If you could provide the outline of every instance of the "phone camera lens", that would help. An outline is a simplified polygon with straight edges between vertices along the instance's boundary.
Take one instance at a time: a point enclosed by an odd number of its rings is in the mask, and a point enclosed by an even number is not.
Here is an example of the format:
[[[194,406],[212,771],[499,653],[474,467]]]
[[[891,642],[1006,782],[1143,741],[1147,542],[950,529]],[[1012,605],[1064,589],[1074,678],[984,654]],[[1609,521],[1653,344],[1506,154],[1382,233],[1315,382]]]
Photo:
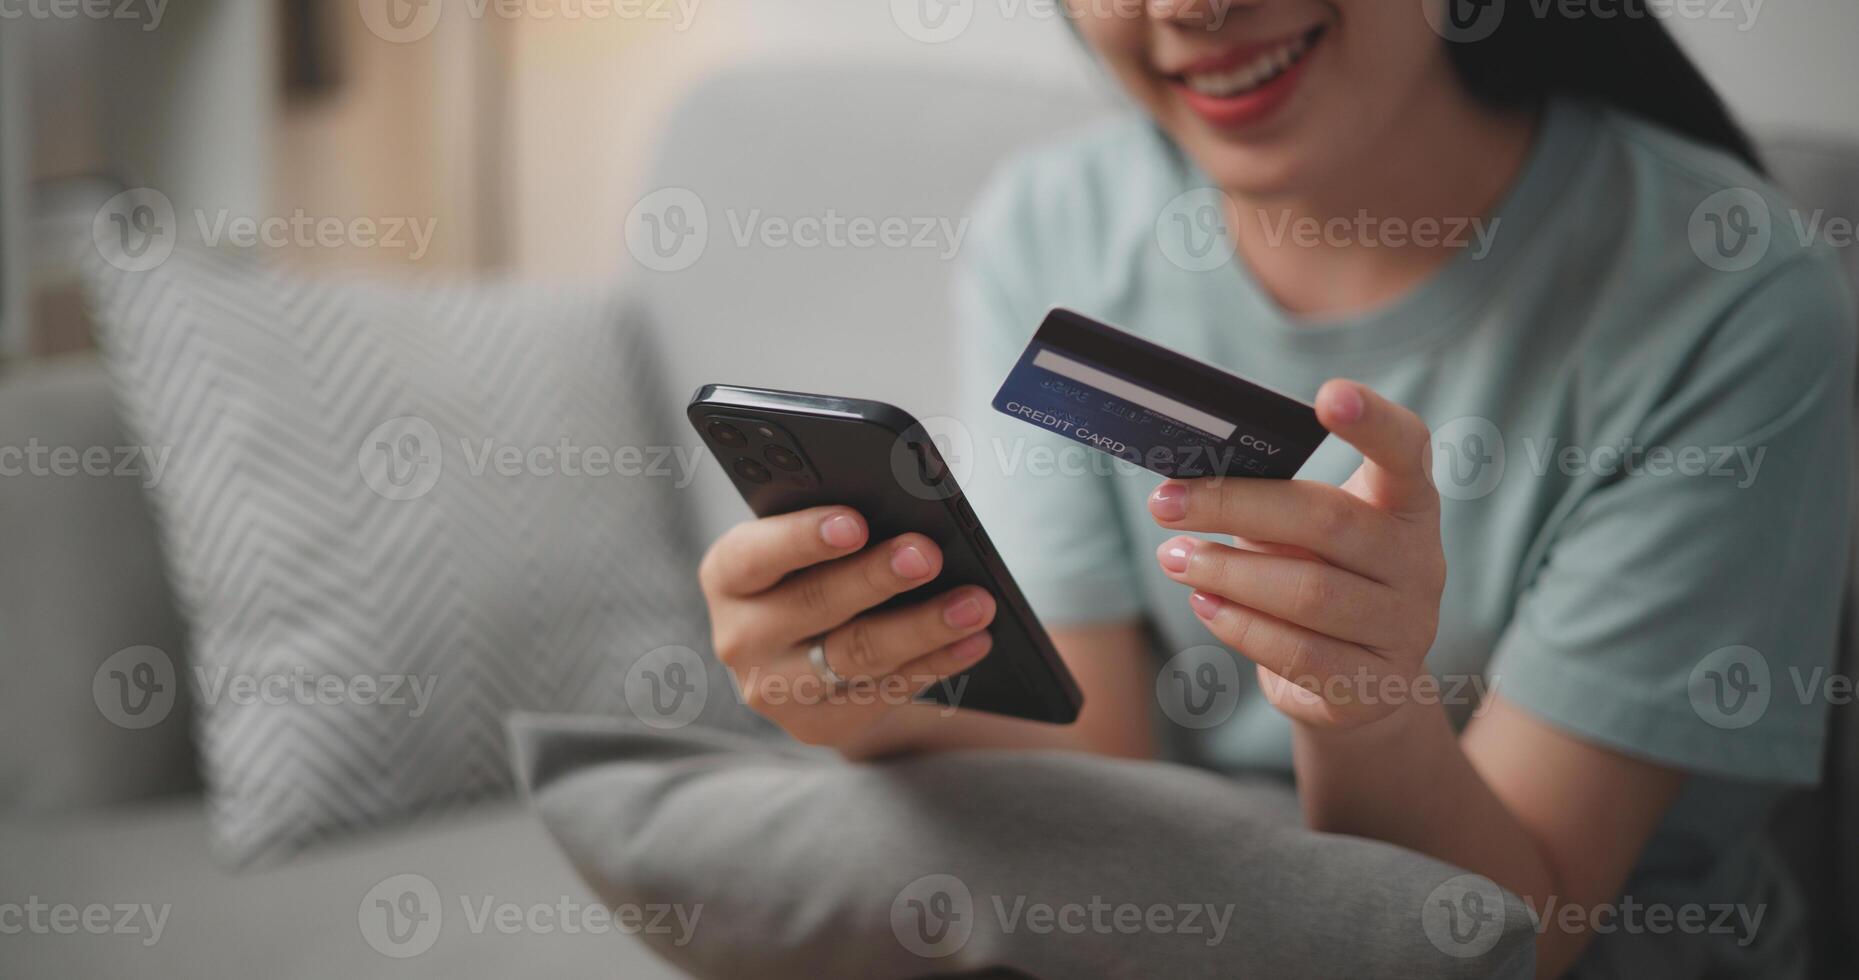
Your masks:
[[[741,448],[747,445],[747,437],[743,432],[734,426],[723,422],[714,422],[708,428],[708,432],[717,443],[728,448]]]
[[[782,446],[772,445],[766,449],[764,454],[769,463],[782,470],[792,472],[797,472],[804,468],[804,463],[796,453]]]
[[[756,461],[747,457],[737,458],[734,464],[734,470],[741,477],[753,483],[760,484],[769,483],[772,479],[772,473],[767,467]]]

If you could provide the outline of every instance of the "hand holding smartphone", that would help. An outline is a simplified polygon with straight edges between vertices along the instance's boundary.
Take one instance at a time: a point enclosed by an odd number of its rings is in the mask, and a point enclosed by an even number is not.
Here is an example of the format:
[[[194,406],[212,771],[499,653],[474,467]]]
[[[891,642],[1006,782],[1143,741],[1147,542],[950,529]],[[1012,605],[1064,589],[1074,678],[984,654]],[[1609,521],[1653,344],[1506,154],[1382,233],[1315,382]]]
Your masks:
[[[837,574],[838,593],[867,589],[863,596],[804,599],[805,590],[795,590],[794,601],[838,605],[838,613],[818,618],[822,634],[840,639],[816,645],[812,637],[780,638],[781,650],[757,650],[750,658],[801,670],[798,656],[817,678],[835,682],[861,672],[852,660],[945,668],[961,664],[959,646],[975,642],[925,601],[946,595],[944,611],[956,610],[967,596],[985,595],[993,616],[986,628],[992,651],[947,683],[932,684],[921,696],[930,702],[1049,723],[1075,722],[1082,702],[1080,690],[986,535],[928,435],[910,415],[885,403],[711,384],[698,391],[687,408],[688,417],[755,514],[766,519],[834,505],[851,508],[865,521],[870,548],[805,565],[798,555],[787,580]],[[881,564],[875,550],[916,534],[927,540],[940,569],[918,583]],[[766,602],[754,616],[805,616],[802,610],[769,611]],[[851,650],[860,643],[890,650]],[[863,621],[867,629],[846,630],[852,621]],[[863,599],[874,599],[868,606],[846,607]]]

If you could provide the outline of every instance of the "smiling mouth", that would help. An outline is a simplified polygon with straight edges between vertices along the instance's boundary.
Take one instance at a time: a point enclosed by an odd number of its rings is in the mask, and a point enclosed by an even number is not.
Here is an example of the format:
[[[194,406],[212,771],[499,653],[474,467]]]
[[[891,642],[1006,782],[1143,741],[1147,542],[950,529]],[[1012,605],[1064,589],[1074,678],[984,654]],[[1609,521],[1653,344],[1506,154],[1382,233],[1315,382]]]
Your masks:
[[[1271,49],[1262,52],[1239,64],[1212,70],[1194,70],[1172,76],[1174,80],[1197,93],[1211,98],[1226,99],[1248,95],[1264,88],[1300,64],[1312,51],[1328,31],[1328,24],[1322,24]]]

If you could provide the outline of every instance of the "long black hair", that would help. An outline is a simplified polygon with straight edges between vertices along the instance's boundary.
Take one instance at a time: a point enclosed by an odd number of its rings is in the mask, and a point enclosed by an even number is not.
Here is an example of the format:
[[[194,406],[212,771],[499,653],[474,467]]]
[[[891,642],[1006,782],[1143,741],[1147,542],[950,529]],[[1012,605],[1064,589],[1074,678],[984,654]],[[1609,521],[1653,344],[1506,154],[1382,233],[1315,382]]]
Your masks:
[[[1622,0],[1612,16],[1604,18],[1582,5],[1571,11],[1561,2],[1540,3],[1511,0],[1493,32],[1481,40],[1447,40],[1451,60],[1464,85],[1481,101],[1500,108],[1535,108],[1554,95],[1570,96],[1631,113],[1699,142],[1732,154],[1760,172],[1764,168],[1751,140],[1731,115],[1719,95],[1648,7],[1647,0]]]

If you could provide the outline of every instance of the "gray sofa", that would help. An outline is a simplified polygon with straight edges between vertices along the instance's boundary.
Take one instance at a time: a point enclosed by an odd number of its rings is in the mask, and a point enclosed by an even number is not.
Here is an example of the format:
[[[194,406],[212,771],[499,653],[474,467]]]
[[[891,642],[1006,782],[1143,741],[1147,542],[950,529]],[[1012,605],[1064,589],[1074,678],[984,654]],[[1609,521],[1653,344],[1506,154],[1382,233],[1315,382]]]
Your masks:
[[[329,845],[280,866],[234,874],[211,861],[186,709],[137,732],[110,725],[93,706],[92,679],[106,656],[139,643],[184,652],[186,645],[138,478],[0,478],[0,830],[0,901],[170,904],[162,941],[145,947],[137,936],[36,935],[0,937],[0,977],[675,976],[634,942],[609,936],[448,931],[432,949],[411,960],[390,959],[367,945],[356,919],[367,890],[398,867],[447,867],[455,890],[527,904],[589,894],[531,817],[515,802],[485,804],[471,813]],[[932,252],[741,248],[729,237],[720,211],[959,216],[986,173],[1008,148],[1104,111],[1103,93],[1056,93],[960,75],[748,68],[703,84],[675,116],[650,187],[694,188],[711,210],[713,237],[701,262],[680,272],[637,271],[637,288],[661,334],[670,392],[687,392],[701,381],[736,381],[884,398],[928,417],[950,410],[944,298],[949,262]],[[1859,934],[1858,776],[1851,708],[1842,710],[1826,787],[1789,805],[1779,835],[1817,894],[1821,937]],[[107,381],[92,357],[11,366],[0,379],[0,445],[116,446],[123,443]],[[1859,153],[1806,141],[1776,142],[1770,159],[1800,199],[1859,216]],[[706,536],[743,513],[723,481],[703,472],[693,501]],[[909,372],[871,372],[877,361],[912,365]]]

